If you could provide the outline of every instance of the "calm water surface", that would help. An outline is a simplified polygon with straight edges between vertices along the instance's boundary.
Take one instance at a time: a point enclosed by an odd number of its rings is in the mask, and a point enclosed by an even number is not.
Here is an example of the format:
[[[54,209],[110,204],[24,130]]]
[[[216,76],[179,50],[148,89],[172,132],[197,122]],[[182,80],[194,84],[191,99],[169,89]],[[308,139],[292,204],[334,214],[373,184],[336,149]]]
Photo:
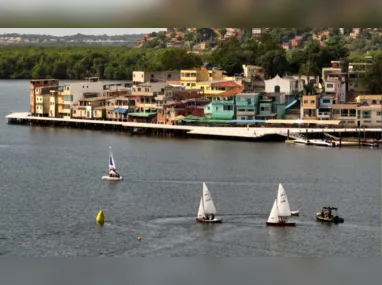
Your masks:
[[[282,143],[259,143],[167,138],[135,137],[120,133],[7,125],[4,116],[13,111],[28,111],[28,81],[1,81],[0,86],[0,116],[4,122],[0,126],[0,254],[10,256],[267,256],[380,256],[380,207],[381,155],[379,150],[350,148],[334,149],[287,145]],[[296,228],[266,228],[265,223],[275,198],[279,181],[284,185],[293,211],[300,210]],[[226,223],[218,225],[201,225],[194,220],[199,204],[203,181],[207,183],[218,211]],[[324,204],[337,206],[346,223],[339,225],[327,225],[316,222],[314,216]],[[126,180],[116,183],[100,180],[107,170],[108,146],[112,146],[119,171]],[[96,225],[95,217],[102,208],[107,218],[103,228]],[[140,242],[136,239],[139,234],[144,239]]]

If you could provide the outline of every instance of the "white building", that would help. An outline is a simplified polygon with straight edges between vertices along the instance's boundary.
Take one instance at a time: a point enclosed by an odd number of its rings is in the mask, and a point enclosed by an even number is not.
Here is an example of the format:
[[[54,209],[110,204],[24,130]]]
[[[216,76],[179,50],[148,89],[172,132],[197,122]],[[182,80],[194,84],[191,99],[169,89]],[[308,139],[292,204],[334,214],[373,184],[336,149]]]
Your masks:
[[[278,75],[277,74],[274,78],[267,80],[263,81],[265,82],[265,92],[268,93],[284,93],[288,95],[292,93],[293,91],[297,90],[301,90],[301,88],[299,88],[298,79],[287,77],[282,78]]]

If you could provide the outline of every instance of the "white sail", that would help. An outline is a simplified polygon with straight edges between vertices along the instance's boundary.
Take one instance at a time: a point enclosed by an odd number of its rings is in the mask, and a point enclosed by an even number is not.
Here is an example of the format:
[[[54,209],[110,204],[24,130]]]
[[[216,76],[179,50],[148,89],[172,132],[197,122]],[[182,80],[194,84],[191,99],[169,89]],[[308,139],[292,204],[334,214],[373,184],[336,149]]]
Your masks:
[[[281,184],[281,182],[279,185],[277,197],[277,204],[278,212],[279,216],[284,217],[291,216],[291,212],[290,207],[287,196],[285,190]]]
[[[205,214],[216,214],[216,209],[209,191],[205,183],[203,183],[203,202],[204,210]]]
[[[109,170],[115,170],[116,168],[116,166],[113,156],[111,149],[111,148],[110,146],[109,161]]]
[[[268,220],[269,223],[277,223],[279,222],[278,215],[279,217],[277,205],[276,199],[273,204],[273,206],[270,214]]]
[[[205,216],[203,205],[203,201],[201,197],[200,202],[199,208],[198,211],[198,218],[201,218],[205,217]]]

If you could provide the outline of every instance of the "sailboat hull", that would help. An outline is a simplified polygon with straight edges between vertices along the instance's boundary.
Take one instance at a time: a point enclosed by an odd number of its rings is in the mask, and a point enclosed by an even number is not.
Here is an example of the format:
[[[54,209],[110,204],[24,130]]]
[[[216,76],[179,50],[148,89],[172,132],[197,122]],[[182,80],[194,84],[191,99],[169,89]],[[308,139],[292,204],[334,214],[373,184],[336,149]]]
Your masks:
[[[279,222],[275,223],[271,222],[266,222],[267,227],[268,226],[283,227],[295,227],[296,225],[296,223],[286,222]]]
[[[299,216],[299,210],[295,211],[291,211],[291,216]]]
[[[121,177],[118,177],[103,176],[102,176],[102,180],[119,181],[124,179],[120,176]]]
[[[206,223],[211,224],[218,223],[222,223],[222,219],[215,218],[214,220],[206,220],[202,218],[197,217],[196,220],[197,221],[201,223]]]

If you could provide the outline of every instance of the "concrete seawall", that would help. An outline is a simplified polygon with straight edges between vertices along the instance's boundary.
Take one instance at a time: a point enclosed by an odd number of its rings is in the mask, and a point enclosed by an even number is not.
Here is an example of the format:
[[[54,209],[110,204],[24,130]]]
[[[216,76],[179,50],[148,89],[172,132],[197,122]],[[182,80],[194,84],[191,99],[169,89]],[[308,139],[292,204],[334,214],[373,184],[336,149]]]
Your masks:
[[[320,136],[326,133],[338,133],[339,131],[345,136],[359,132],[359,130],[354,128],[349,129],[339,128],[304,128],[292,127],[288,128],[282,127],[278,128],[272,127],[217,127],[178,125],[170,125],[143,123],[110,121],[102,120],[68,119],[44,117],[34,117],[29,115],[29,113],[13,113],[6,116],[8,124],[29,125],[79,128],[88,129],[123,131],[134,134],[143,133],[170,136],[203,137],[241,140],[262,141],[285,141],[289,134],[289,138],[293,139],[302,135],[315,136]],[[381,129],[366,129],[365,131],[380,139],[382,131]]]

